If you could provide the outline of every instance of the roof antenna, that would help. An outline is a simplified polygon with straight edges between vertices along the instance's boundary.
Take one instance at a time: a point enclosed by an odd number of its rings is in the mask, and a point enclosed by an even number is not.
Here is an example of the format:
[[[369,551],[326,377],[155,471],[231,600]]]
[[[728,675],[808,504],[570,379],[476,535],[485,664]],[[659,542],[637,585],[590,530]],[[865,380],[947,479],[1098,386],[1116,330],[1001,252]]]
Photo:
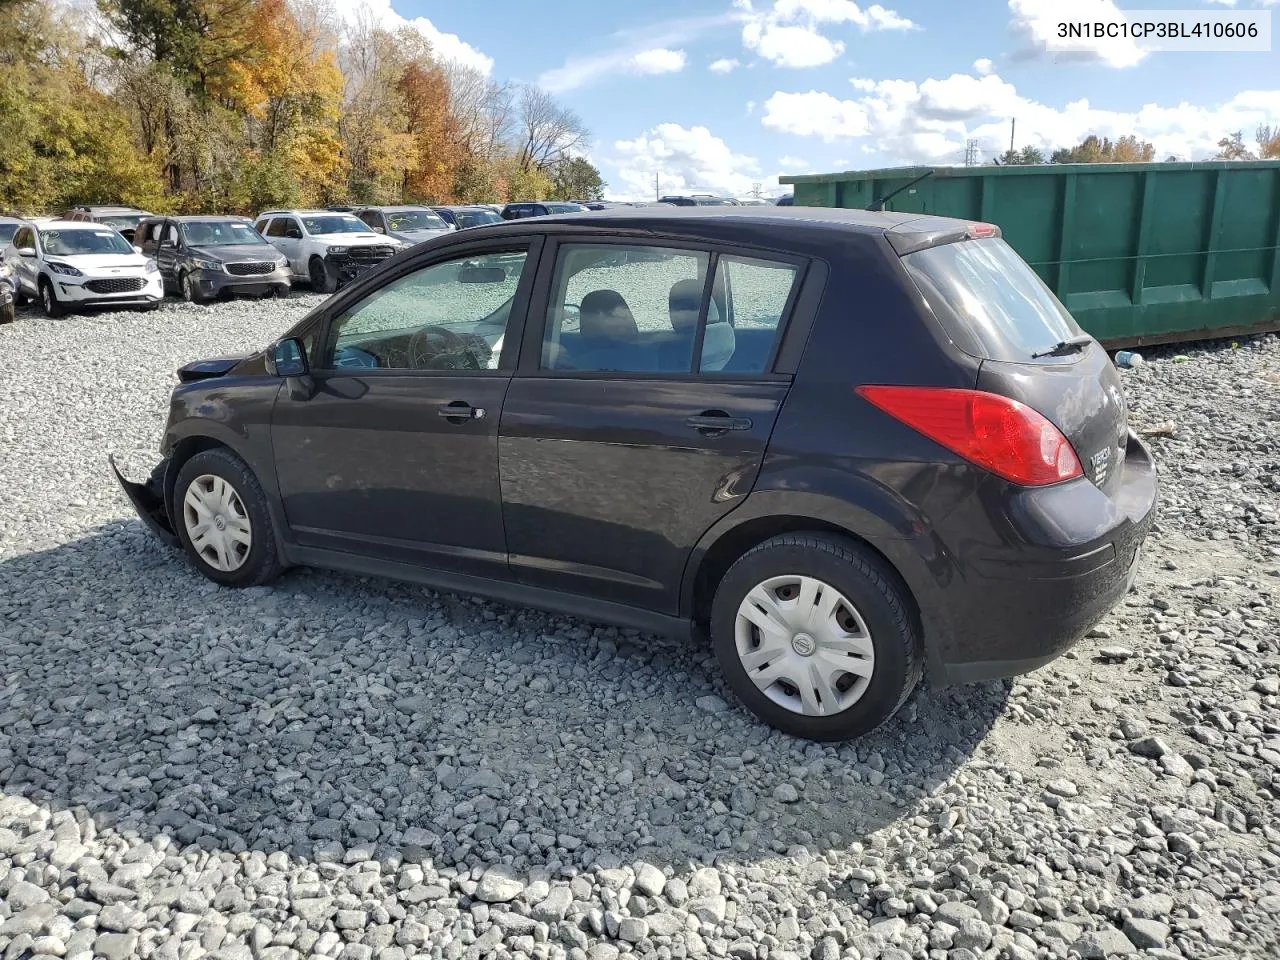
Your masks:
[[[867,209],[868,211],[879,212],[883,212],[886,203],[898,194],[933,175],[935,171],[931,169],[920,176],[910,181],[896,189],[874,201]]]

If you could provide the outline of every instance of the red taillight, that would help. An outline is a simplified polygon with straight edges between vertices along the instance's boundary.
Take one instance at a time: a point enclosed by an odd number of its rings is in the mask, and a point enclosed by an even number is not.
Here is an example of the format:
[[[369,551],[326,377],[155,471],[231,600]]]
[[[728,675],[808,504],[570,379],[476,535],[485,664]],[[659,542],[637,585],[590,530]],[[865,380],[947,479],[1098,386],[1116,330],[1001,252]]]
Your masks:
[[[874,405],[958,455],[1016,484],[1032,486],[1051,484],[1083,475],[1080,462],[1070,443],[1052,423],[1034,409],[1004,396],[973,390],[941,388],[871,385],[856,387],[856,392]]]
[[[987,223],[976,223],[971,225],[966,229],[966,234],[970,239],[974,239],[992,237],[996,235],[997,231],[994,225]]]

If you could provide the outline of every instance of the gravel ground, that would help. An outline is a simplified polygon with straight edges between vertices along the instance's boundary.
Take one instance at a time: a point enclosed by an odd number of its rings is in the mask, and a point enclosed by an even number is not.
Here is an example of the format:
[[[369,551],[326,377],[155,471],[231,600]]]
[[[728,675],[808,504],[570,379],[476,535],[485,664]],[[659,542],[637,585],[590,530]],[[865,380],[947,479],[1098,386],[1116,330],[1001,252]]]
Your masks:
[[[179,363],[259,346],[318,301],[300,296],[278,304],[238,303],[46,321],[28,313],[0,332],[0,930],[0,957],[138,958],[592,957],[877,958],[1186,957],[1275,957],[1280,950],[1280,603],[1280,401],[1280,338],[1150,352],[1147,366],[1124,374],[1137,427],[1175,426],[1173,438],[1153,438],[1164,479],[1163,514],[1143,559],[1139,587],[1075,653],[1022,680],[919,695],[890,725],[853,746],[814,746],[772,733],[731,702],[707,649],[404,585],[298,570],[270,589],[218,590],[147,535],[108,475],[104,454],[121,451],[136,472],[149,468]]]

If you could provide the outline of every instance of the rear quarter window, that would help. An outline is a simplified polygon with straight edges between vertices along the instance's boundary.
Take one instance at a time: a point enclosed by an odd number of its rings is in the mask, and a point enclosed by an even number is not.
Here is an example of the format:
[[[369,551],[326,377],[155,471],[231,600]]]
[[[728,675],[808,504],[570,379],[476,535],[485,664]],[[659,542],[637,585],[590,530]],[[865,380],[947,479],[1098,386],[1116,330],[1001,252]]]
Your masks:
[[[953,341],[962,349],[978,358],[1010,362],[1033,362],[1032,356],[1083,332],[1076,321],[1037,274],[1002,238],[985,238],[954,241],[912,252],[903,258],[906,269]],[[1074,355],[1042,358],[1034,362],[1074,362]]]

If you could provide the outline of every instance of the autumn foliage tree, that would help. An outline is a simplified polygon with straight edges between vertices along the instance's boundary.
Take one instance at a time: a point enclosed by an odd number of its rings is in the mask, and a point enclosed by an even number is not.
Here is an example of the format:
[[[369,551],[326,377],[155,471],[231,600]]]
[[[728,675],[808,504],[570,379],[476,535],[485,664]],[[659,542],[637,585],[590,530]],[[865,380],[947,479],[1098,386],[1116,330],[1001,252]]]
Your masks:
[[[95,0],[99,25],[88,22],[94,8],[64,0],[0,0],[7,15],[7,29],[0,32],[0,133],[7,147],[0,155],[0,207],[40,213],[77,202],[121,200],[159,211],[253,212],[274,205],[321,205],[337,201],[400,202],[471,202],[546,197],[569,176],[580,183],[587,132],[579,119],[542,90],[497,82],[477,70],[440,60],[424,35],[410,26],[390,31],[365,11],[350,22],[337,22],[326,0]]]
[[[1121,137],[1114,141],[1091,134],[1079,144],[1070,148],[1064,148],[1054,151],[1051,158],[1052,163],[1133,163],[1152,162],[1155,158],[1155,148],[1153,144],[1143,141],[1132,135]]]

